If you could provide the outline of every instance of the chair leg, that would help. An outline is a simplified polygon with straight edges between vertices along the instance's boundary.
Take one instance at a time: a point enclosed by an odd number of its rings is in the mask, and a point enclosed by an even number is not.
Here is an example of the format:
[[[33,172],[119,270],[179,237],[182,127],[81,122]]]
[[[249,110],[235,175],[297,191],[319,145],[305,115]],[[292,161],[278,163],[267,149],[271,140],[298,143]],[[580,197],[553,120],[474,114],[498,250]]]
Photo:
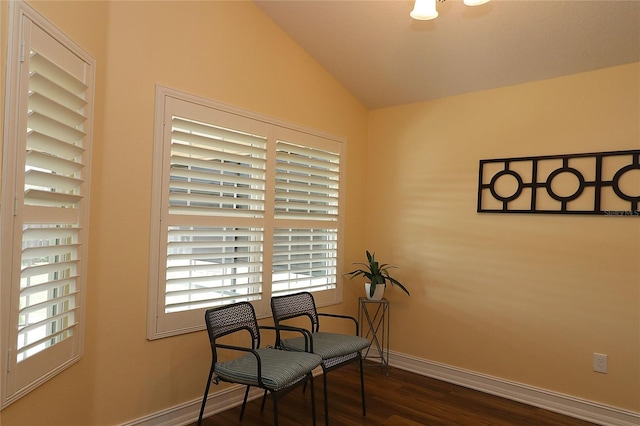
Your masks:
[[[324,394],[325,424],[327,426],[329,426],[329,413],[328,390],[327,375],[327,371],[323,369]]]
[[[313,377],[312,373],[309,373],[308,376],[309,377],[308,381],[310,384],[311,393],[312,415],[312,422],[313,426],[316,426],[316,417],[315,398],[314,385],[313,381]],[[306,380],[304,386],[306,387],[307,382]]]
[[[210,371],[205,389],[200,411],[198,419],[197,426],[200,426],[202,420],[205,407],[206,404],[209,391],[213,373],[214,371],[214,366],[212,365],[210,369]]]
[[[362,404],[363,416],[366,416],[365,392],[364,380],[362,355],[360,353],[358,357],[359,359],[360,376],[361,386],[361,392]]]
[[[261,408],[261,412],[265,411],[264,410],[266,400],[268,392],[265,388],[262,400]]]
[[[246,403],[247,401],[250,388],[250,387],[248,384],[245,391],[245,393],[241,410],[240,417],[240,421],[242,421],[244,412],[245,411]]]

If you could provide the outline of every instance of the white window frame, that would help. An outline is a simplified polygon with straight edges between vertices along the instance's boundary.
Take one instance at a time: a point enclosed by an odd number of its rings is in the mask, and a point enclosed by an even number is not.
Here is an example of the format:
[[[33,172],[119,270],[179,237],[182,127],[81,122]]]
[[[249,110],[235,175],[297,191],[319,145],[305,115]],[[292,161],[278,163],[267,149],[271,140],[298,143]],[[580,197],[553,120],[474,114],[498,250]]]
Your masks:
[[[209,227],[235,226],[247,232],[253,230],[262,247],[254,247],[259,252],[253,259],[261,258],[259,267],[253,270],[257,285],[261,287],[259,297],[248,298],[254,306],[259,317],[271,316],[270,305],[274,251],[274,231],[280,229],[280,250],[283,238],[310,240],[326,238],[326,229],[332,234],[330,259],[323,264],[335,266],[335,276],[326,277],[327,285],[312,287],[318,280],[307,280],[319,307],[339,303],[342,299],[342,260],[343,219],[345,184],[346,144],[343,139],[173,89],[158,85],[156,91],[154,148],[149,281],[148,339],[156,339],[204,329],[203,312],[213,304],[173,312],[166,312],[168,230],[171,225]],[[254,185],[254,191],[264,191],[264,197],[258,195],[251,208],[235,219],[221,218],[216,213],[194,216],[171,210],[168,199],[172,197],[169,189],[173,120],[185,119],[243,132],[265,141],[264,188]],[[278,144],[282,147],[285,142],[300,144],[310,152],[309,161],[313,162],[313,152],[325,155],[324,149],[336,154],[326,154],[336,165],[336,172],[326,171],[337,183],[336,205],[318,214],[288,214],[285,207],[289,201],[298,212],[298,205],[282,194],[284,182],[278,190],[281,195],[276,196],[276,161],[286,164],[286,152],[277,153]],[[316,229],[313,233],[299,231],[295,229]],[[278,267],[296,268],[296,264]],[[232,303],[234,299],[229,300],[220,303]],[[321,158],[315,162],[321,163],[325,160]],[[295,270],[288,275],[295,277]],[[331,270],[331,266],[325,266],[325,270]],[[306,266],[313,268],[312,261]]]
[[[1,407],[9,405],[79,360],[83,354],[88,225],[95,70],[95,59],[22,0],[10,3],[6,85],[2,179],[2,198],[0,208],[0,263],[1,377]],[[35,141],[28,129],[48,135]],[[38,305],[31,299],[36,293],[43,302]],[[38,114],[45,119],[38,124],[33,121]],[[54,135],[61,137],[56,143],[47,137]],[[36,193],[36,198],[29,194],[27,188]],[[52,118],[64,124],[53,124]]]

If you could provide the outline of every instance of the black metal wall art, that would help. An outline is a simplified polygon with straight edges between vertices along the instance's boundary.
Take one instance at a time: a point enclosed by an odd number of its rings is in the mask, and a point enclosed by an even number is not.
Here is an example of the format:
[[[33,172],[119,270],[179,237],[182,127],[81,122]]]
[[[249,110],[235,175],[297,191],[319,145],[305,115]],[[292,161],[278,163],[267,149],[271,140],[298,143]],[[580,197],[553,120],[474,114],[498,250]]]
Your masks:
[[[528,213],[551,214],[575,214],[640,217],[640,150],[607,152],[480,160],[477,211],[481,213]]]

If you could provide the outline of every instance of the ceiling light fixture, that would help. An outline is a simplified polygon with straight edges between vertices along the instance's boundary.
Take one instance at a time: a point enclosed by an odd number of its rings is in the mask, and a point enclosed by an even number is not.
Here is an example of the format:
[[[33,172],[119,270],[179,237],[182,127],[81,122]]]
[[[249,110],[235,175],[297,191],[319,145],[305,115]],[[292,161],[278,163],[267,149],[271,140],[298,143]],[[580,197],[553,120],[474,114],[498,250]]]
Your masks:
[[[411,17],[417,20],[428,20],[435,19],[438,15],[436,7],[436,0],[415,0],[414,8],[410,13]],[[463,0],[464,4],[468,6],[477,6],[486,3],[491,0]],[[442,3],[446,0],[437,0]]]

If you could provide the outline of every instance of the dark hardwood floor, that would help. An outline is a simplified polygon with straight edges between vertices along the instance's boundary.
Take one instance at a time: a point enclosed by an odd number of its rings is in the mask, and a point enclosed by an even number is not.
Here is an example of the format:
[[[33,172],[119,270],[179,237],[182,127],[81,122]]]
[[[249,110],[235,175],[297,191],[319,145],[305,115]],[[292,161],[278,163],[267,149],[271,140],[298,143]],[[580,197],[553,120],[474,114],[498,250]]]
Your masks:
[[[379,425],[400,426],[461,426],[503,426],[520,425],[543,426],[594,426],[591,423],[444,382],[390,367],[388,377],[380,366],[370,365],[365,367],[365,386],[367,398],[367,417],[362,417],[358,372],[356,364],[328,373],[331,426]],[[236,407],[202,420],[204,426],[220,425],[225,426],[241,425],[248,426],[273,424],[272,400],[268,397],[264,412],[260,412],[261,399],[248,402],[242,423],[239,419],[240,407]],[[303,394],[301,386],[279,400],[280,426],[311,425],[310,390]],[[322,377],[318,375],[315,379],[317,426],[324,426],[323,391]]]

